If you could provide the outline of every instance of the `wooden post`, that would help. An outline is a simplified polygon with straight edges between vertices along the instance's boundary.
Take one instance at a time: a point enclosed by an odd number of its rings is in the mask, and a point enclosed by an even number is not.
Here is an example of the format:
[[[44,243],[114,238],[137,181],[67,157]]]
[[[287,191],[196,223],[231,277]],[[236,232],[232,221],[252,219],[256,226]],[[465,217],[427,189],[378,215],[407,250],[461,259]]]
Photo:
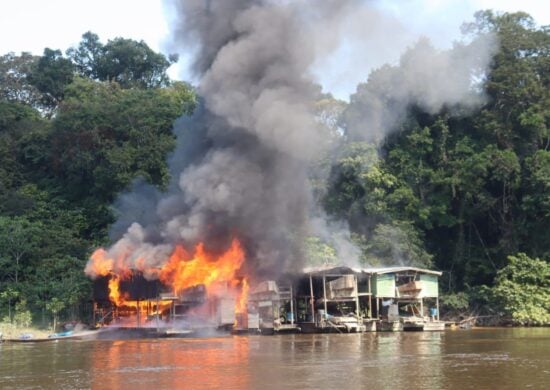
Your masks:
[[[97,304],[94,300],[92,307],[93,312],[92,315],[92,320],[94,328],[96,327],[96,316]]]
[[[436,297],[436,302],[437,318],[438,322],[440,318],[439,317],[439,299],[440,298]]]
[[[159,297],[157,294],[156,303],[156,320],[157,334],[159,331]]]
[[[327,305],[326,288],[326,277],[323,273],[323,289],[324,307],[324,315],[325,319],[328,318],[327,314]]]
[[[311,308],[312,322],[315,323],[315,309],[314,296],[313,289],[312,276],[311,273],[309,277],[310,285],[310,302]]]
[[[368,300],[369,318],[372,319],[372,299],[371,280],[371,275],[369,275],[368,278],[368,293],[370,294]]]
[[[137,327],[140,328],[141,326],[141,318],[140,305],[140,301],[141,300],[137,299]]]
[[[176,309],[176,301],[174,300],[172,300],[171,305],[171,310],[170,308],[171,316],[171,322],[173,322],[175,321]]]
[[[293,288],[291,283],[290,288],[290,305],[291,319],[290,323],[293,325],[295,321],[294,318],[295,317],[293,299]]]
[[[356,288],[355,295],[356,310],[358,317],[358,319],[362,320],[361,310],[359,300],[358,282],[358,278],[357,275],[354,275],[355,283],[355,290]]]
[[[423,303],[423,298],[420,298],[420,317],[423,318],[424,318]]]

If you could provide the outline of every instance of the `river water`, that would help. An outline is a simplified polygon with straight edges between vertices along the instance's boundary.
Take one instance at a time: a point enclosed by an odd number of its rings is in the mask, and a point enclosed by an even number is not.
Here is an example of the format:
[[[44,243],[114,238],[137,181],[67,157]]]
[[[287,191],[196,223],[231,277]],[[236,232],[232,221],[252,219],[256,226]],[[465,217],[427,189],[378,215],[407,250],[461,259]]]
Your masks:
[[[550,389],[550,328],[529,329],[481,329],[434,332],[367,333],[363,334],[304,334],[265,336],[225,336],[213,338],[71,341],[33,343],[0,343],[0,389],[7,389],[233,389],[448,389]]]

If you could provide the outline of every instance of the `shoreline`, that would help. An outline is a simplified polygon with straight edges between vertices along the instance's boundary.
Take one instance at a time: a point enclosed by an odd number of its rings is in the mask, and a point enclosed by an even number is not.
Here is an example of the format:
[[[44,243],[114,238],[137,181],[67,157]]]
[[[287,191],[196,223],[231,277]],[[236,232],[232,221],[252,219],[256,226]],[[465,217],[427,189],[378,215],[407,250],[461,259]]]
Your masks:
[[[53,333],[49,330],[46,330],[42,328],[34,327],[24,327],[18,328],[11,324],[0,324],[0,333],[1,335],[0,340],[5,341],[11,339],[21,339],[21,336],[28,335],[32,335],[32,338],[37,339],[49,338],[47,337]]]

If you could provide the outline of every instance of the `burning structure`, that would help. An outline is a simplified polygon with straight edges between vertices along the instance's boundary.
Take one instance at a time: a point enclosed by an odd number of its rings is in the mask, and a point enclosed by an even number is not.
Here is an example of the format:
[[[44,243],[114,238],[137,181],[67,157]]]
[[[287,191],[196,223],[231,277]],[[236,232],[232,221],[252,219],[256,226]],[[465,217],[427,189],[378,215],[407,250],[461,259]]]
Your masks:
[[[159,268],[147,268],[145,261],[135,263],[138,267],[128,268],[124,257],[110,258],[105,250],[99,249],[93,255],[85,271],[100,277],[96,284],[96,312],[100,317],[100,323],[113,322],[129,327],[154,326],[159,327],[160,321],[174,325],[180,319],[180,326],[188,326],[195,322],[215,327],[232,326],[235,320],[235,314],[244,311],[248,283],[246,277],[240,277],[236,274],[244,262],[244,253],[239,242],[234,239],[229,249],[218,256],[206,252],[202,244],[198,244],[192,253],[187,252],[182,246],[177,246],[166,261]]]
[[[164,192],[142,183],[135,183],[132,191],[121,196],[115,206],[120,217],[111,230],[112,247],[96,250],[87,264],[86,273],[96,280],[98,322],[154,326],[164,323],[228,328],[272,331],[315,329],[364,330],[380,317],[385,303],[405,295],[380,295],[385,273],[353,268],[303,272],[305,236],[349,237],[349,232],[332,232],[315,202],[309,178],[313,163],[330,151],[331,129],[320,122],[315,103],[322,95],[312,76],[311,68],[321,54],[337,44],[336,32],[363,2],[355,0],[329,0],[316,3],[314,8],[304,1],[244,0],[205,1],[201,0],[173,1],[176,20],[176,46],[188,49],[191,43],[195,55],[192,68],[199,82],[197,88],[199,104],[193,115],[178,121],[174,129],[178,144],[168,161],[172,180]],[[394,69],[388,77],[398,87],[386,89],[390,96],[379,97],[376,91],[368,91],[375,103],[347,129],[354,139],[373,139],[354,134],[365,127],[383,134],[389,113],[395,117],[395,106],[387,112],[378,112],[384,101],[397,101],[401,113],[411,100],[433,113],[447,102],[454,104],[470,99],[469,83],[471,66],[490,57],[490,51],[479,47],[469,54],[467,47],[461,51],[462,61],[455,63],[442,54],[431,62],[429,47],[420,53],[420,62],[411,54],[405,68]],[[441,80],[455,74],[457,88],[448,88]],[[411,270],[402,277],[412,283],[421,272]],[[339,239],[334,243],[340,256],[356,252],[336,247],[344,241]],[[416,75],[410,81],[402,72]]]
[[[201,288],[204,302],[234,300],[237,315],[246,299],[248,286],[266,280],[277,280],[281,274],[299,271],[304,266],[302,244],[310,229],[309,220],[315,209],[308,177],[310,164],[326,147],[327,131],[316,119],[314,102],[321,95],[309,71],[317,53],[310,43],[315,24],[340,9],[338,2],[326,2],[314,12],[303,4],[262,0],[231,0],[220,2],[187,0],[174,2],[176,13],[183,19],[178,22],[177,45],[181,37],[193,43],[196,53],[193,69],[200,81],[197,89],[199,104],[192,117],[180,119],[174,128],[179,143],[169,160],[172,180],[165,193],[138,183],[132,192],[123,195],[116,205],[121,216],[111,230],[113,246],[96,250],[88,262],[86,273],[92,278],[104,278],[110,294],[103,307],[113,303],[120,318],[125,311],[139,313],[138,322],[154,313],[158,317],[166,316],[168,305],[174,319],[182,309],[199,317],[205,306],[194,301]],[[151,282],[160,294],[133,295],[125,286],[131,278]],[[105,308],[105,320],[114,312]]]
[[[132,272],[122,281],[111,275],[98,280],[97,311],[100,321],[133,328],[154,328],[160,334],[185,334],[207,329],[221,329],[235,332],[272,334],[276,332],[294,331],[299,332],[347,332],[415,330],[444,330],[444,323],[439,321],[438,280],[440,272],[410,267],[372,268],[353,268],[343,266],[310,268],[298,274],[283,276],[278,281],[265,280],[250,286],[247,278],[236,278],[233,274],[231,279],[215,281],[209,284],[199,283],[183,289],[170,291],[171,286],[158,282],[148,282],[138,273]],[[109,297],[101,297],[101,292],[109,284]]]

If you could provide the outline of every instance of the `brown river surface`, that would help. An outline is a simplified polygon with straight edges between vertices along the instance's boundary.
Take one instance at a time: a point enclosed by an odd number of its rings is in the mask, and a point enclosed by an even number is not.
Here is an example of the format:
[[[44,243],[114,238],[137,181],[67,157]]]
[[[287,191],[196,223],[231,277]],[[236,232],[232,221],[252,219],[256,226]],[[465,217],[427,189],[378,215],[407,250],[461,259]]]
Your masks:
[[[370,333],[360,334],[304,334],[265,336],[226,336],[211,338],[73,341],[69,340],[38,343],[0,343],[0,389],[286,389],[550,389],[550,328],[529,329],[481,329],[432,332]]]

